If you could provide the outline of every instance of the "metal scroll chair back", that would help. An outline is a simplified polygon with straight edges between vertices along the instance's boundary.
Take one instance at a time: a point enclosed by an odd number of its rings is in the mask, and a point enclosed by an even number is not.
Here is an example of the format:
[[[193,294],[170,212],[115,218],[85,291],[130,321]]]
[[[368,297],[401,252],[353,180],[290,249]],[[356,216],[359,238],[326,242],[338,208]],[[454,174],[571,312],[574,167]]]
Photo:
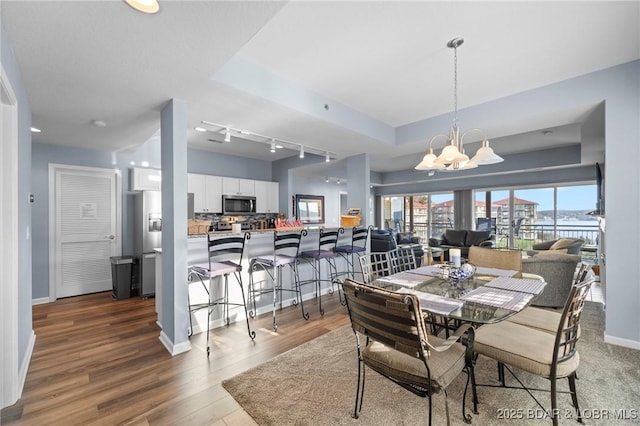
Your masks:
[[[363,281],[366,283],[370,283],[379,277],[389,276],[392,272],[392,266],[390,261],[388,252],[371,252],[373,253],[363,254],[358,257],[363,276]]]
[[[356,339],[358,354],[358,379],[353,417],[357,418],[362,408],[365,382],[365,365],[402,387],[421,397],[429,399],[429,424],[432,424],[432,394],[443,393],[445,400],[447,423],[449,423],[449,414],[446,388],[465,367],[465,348],[454,339],[447,341],[428,334],[424,319],[417,296],[390,291],[360,283],[348,279],[342,284],[351,323]],[[470,376],[474,371],[467,369]]]
[[[468,253],[468,259],[470,263],[476,266],[509,270],[522,271],[522,252],[518,250],[496,249],[485,248],[476,246],[470,246]]]
[[[395,273],[410,270],[417,268],[417,264],[413,248],[407,247],[397,247],[389,252],[389,258],[391,265],[391,269],[392,273]]]
[[[557,378],[567,378],[572,402],[577,414],[578,421],[582,422],[576,391],[576,371],[579,365],[577,346],[580,335],[580,319],[589,290],[594,280],[585,276],[583,280],[573,285],[556,326],[554,333],[526,322],[505,321],[480,327],[475,334],[474,351],[498,361],[499,378],[503,387],[519,389],[525,389],[541,408],[544,411],[549,413],[554,425],[558,424],[559,412],[557,406]],[[551,408],[548,412],[531,391],[544,389],[528,389],[510,367],[550,379]],[[506,386],[505,381],[504,369],[506,368],[521,386]]]

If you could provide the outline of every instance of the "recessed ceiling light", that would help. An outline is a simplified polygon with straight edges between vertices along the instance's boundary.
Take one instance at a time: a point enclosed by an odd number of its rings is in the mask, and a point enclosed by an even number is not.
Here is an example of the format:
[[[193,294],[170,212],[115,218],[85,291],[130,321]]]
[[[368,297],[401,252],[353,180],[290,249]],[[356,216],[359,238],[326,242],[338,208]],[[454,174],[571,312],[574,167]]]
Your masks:
[[[31,132],[36,133],[40,133],[41,131],[41,130],[35,127],[32,127],[30,128]]]
[[[142,161],[141,164],[142,167],[149,167],[149,162],[147,161]]]
[[[152,14],[158,12],[159,8],[159,4],[157,0],[125,0],[128,5],[137,10],[144,13]]]
[[[94,120],[90,123],[94,126],[97,127],[106,127],[107,125],[107,123],[105,121],[101,120]]]
[[[195,127],[195,130],[199,132],[206,132],[207,130],[207,129],[200,127]]]
[[[277,144],[275,145],[276,149],[281,149],[284,147],[280,144]]]

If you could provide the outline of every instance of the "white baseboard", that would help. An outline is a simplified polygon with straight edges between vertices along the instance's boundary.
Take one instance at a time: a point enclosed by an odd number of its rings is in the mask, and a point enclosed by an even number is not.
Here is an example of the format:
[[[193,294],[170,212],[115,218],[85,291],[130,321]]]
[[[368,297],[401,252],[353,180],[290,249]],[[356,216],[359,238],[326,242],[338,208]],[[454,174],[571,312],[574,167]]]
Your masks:
[[[604,342],[615,345],[629,348],[633,349],[640,350],[640,341],[636,341],[612,336],[605,334],[604,337]]]
[[[191,346],[188,341],[175,345],[163,330],[159,335],[159,339],[164,346],[171,355],[174,356],[187,351],[191,350]]]
[[[51,302],[51,299],[49,297],[46,297],[42,298],[32,299],[32,305],[37,305],[49,303]]]
[[[31,330],[31,333],[27,347],[26,352],[19,369],[18,386],[18,400],[22,395],[28,370],[32,356],[34,347],[35,346],[36,336],[33,330]]]

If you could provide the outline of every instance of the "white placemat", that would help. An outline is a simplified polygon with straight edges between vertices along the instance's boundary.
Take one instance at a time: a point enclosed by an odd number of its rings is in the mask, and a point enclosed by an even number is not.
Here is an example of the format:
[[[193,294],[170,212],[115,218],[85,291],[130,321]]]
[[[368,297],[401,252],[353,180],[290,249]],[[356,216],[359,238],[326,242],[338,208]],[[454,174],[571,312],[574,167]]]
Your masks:
[[[419,297],[421,309],[423,309],[436,314],[447,315],[459,308],[464,304],[462,301],[448,298],[428,293],[418,291],[408,288],[401,288],[396,292],[401,293],[413,294]]]
[[[475,289],[466,294],[460,298],[462,300],[510,310],[518,312],[524,308],[534,296],[532,294],[483,286]]]
[[[497,277],[485,285],[485,287],[499,288],[500,289],[528,293],[535,295],[540,294],[544,289],[546,282],[538,280],[507,277]]]
[[[399,285],[405,287],[414,287],[419,284],[425,282],[426,279],[424,275],[415,274],[405,271],[389,275],[391,276],[381,277],[377,278],[376,281],[390,284],[394,284]]]

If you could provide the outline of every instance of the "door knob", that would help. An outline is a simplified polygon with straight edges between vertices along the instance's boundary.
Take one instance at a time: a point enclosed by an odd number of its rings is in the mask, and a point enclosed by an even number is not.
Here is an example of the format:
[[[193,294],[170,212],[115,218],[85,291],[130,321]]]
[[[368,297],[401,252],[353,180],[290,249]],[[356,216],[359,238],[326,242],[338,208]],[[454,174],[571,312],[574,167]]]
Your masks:
[[[113,235],[110,235],[103,237],[107,239],[114,240],[115,238],[115,236]]]

